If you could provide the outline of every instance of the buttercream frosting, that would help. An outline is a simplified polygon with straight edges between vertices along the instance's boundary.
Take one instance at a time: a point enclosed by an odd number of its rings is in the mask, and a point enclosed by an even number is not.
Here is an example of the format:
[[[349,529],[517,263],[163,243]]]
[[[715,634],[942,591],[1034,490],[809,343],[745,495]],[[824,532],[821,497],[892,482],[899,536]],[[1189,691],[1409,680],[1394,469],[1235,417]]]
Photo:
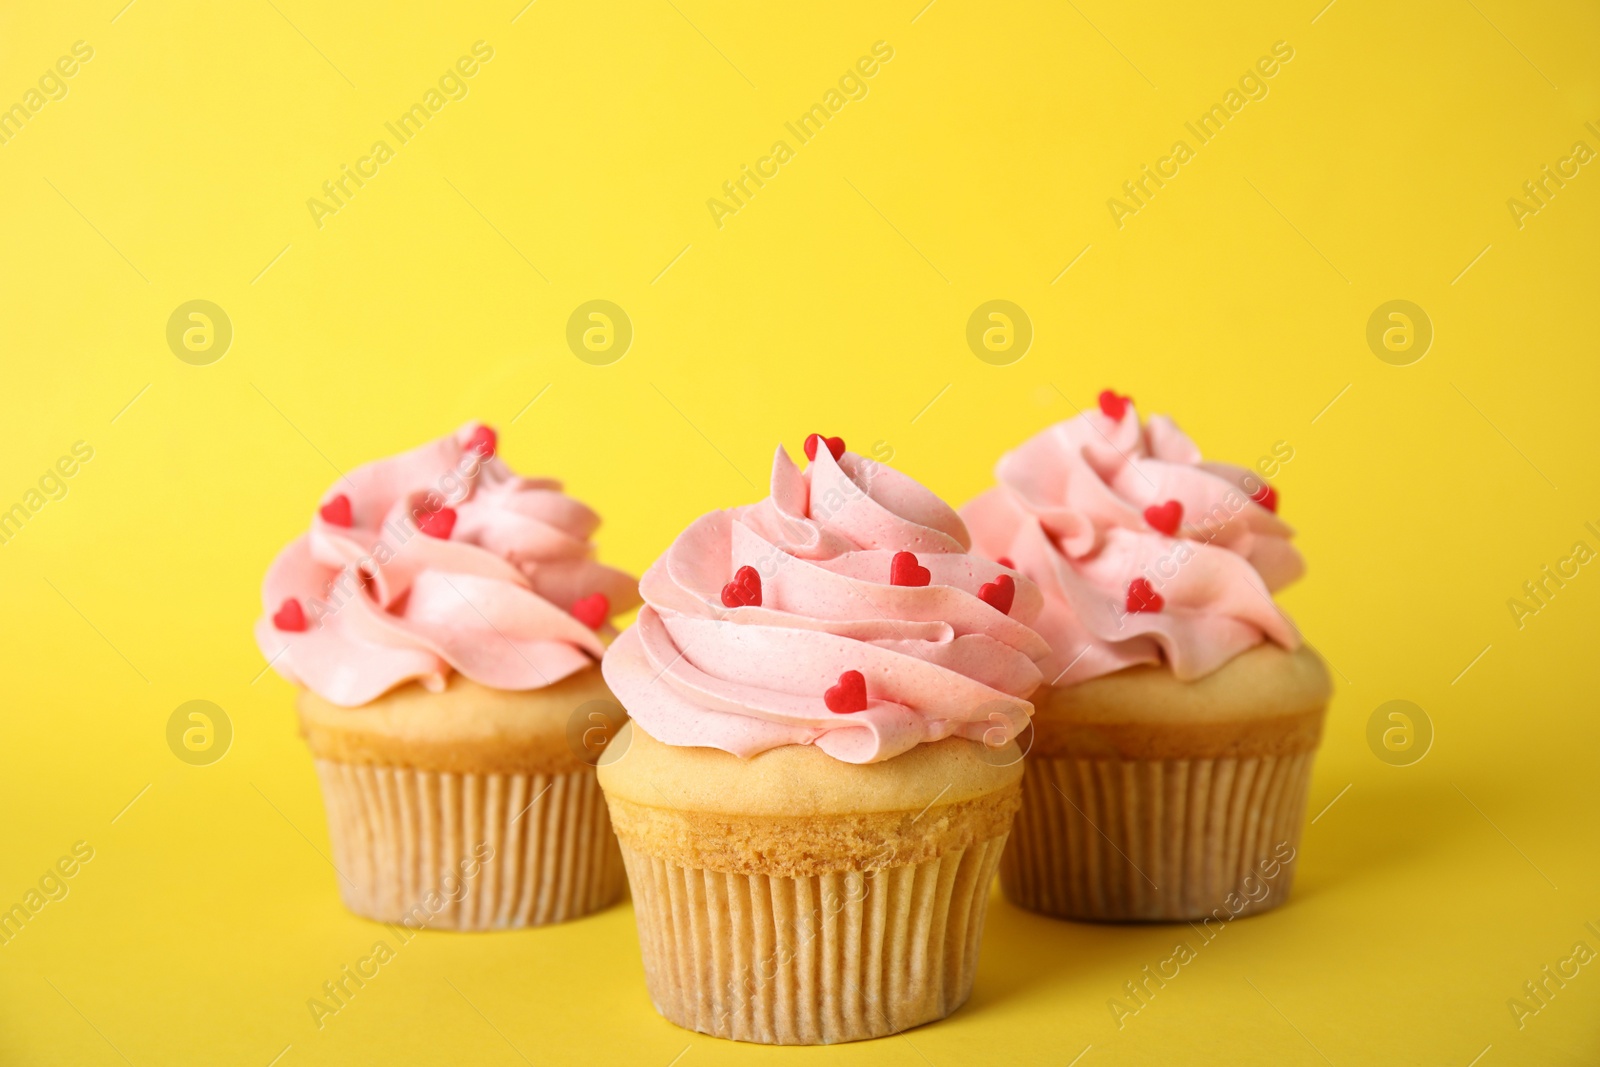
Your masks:
[[[1299,647],[1299,634],[1271,596],[1304,573],[1303,558],[1289,543],[1294,531],[1275,515],[1276,493],[1249,469],[1202,460],[1198,447],[1169,418],[1157,414],[1144,423],[1130,401],[1110,393],[1109,411],[1091,411],[1049,427],[1001,458],[996,469],[998,485],[960,509],[980,553],[1009,560],[1041,588],[1045,604],[1035,625],[1053,649],[1041,670],[1052,685],[1071,685],[1139,664],[1166,663],[1181,681],[1205,676],[1249,648],[1269,640],[1289,650]]]
[[[923,743],[956,736],[1002,746],[1026,726],[1047,646],[1029,624],[1043,606],[1039,590],[1014,571],[970,553],[969,533],[955,511],[910,477],[844,449],[820,446],[804,471],[780,447],[774,456],[770,497],[756,504],[708,513],[686,528],[640,580],[644,603],[636,623],[608,649],[603,666],[606,680],[641,728],[667,745],[717,748],[745,758],[783,745],[810,744],[847,763],[883,761]],[[847,672],[859,672],[865,685],[865,708],[842,713],[831,710],[825,695]],[[911,552],[927,584],[891,584],[895,556]],[[995,589],[1015,584],[1008,611]]]
[[[258,645],[278,674],[337,705],[357,707],[410,680],[442,692],[452,671],[493,689],[528,690],[547,686],[597,662],[606,650],[601,637],[614,633],[607,619],[640,603],[634,578],[595,561],[591,536],[601,521],[594,511],[564,494],[558,480],[518,477],[496,456],[493,430],[470,423],[457,432],[412,451],[356,468],[330,488],[309,527],[272,562],[263,585],[264,612],[254,625]]]

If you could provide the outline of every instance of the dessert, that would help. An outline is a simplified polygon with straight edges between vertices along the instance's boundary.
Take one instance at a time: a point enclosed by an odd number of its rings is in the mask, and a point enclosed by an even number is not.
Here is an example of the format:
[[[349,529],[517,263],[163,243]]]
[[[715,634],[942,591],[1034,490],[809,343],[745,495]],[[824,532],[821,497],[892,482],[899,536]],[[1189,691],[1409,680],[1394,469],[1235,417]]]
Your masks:
[[[574,918],[615,902],[624,890],[620,859],[592,768],[599,748],[623,718],[598,669],[613,616],[639,603],[633,578],[596,562],[590,538],[600,518],[551,480],[518,477],[496,456],[497,438],[489,426],[473,424],[413,451],[352,470],[330,489],[311,518],[311,529],[280,552],[267,573],[255,635],[272,668],[299,688],[297,711],[323,789],[341,895],[353,912],[378,920],[461,929],[518,927]]]
[[[1142,422],[1130,399],[1107,390],[1096,409],[1046,429],[999,460],[996,486],[961,509],[978,551],[1014,567],[1040,587],[1045,603],[1035,626],[1051,645],[1028,744],[1022,806],[1000,873],[1007,898],[1032,910],[1067,918],[1169,920],[1258,911],[1280,904],[1290,891],[1312,765],[1331,688],[1327,670],[1271,596],[1304,572],[1289,526],[1277,517],[1277,492],[1251,469],[1202,461],[1198,448],[1164,415]]]
[[[811,435],[804,471],[780,447],[774,458],[770,497],[756,504],[707,514],[690,525],[640,580],[645,603],[635,624],[606,651],[604,675],[632,718],[599,764],[599,774],[629,873],[649,993],[660,1013],[680,1026],[736,1040],[786,1044],[821,1044],[883,1036],[945,1016],[965,1001],[971,991],[988,892],[1017,801],[1022,766],[1014,738],[1026,725],[1046,646],[1029,625],[1042,603],[1032,583],[968,552],[968,535],[956,512],[909,477],[846,450],[842,440]]]

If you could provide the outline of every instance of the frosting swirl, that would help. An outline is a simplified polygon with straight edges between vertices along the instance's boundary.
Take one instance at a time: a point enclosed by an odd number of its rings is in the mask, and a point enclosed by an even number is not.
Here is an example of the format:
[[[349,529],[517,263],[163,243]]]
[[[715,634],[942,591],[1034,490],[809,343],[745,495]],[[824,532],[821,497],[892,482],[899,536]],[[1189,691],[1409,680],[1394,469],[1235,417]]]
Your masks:
[[[593,511],[562,493],[559,481],[518,477],[494,454],[495,434],[486,426],[470,424],[456,433],[404,454],[357,467],[329,490],[307,533],[293,540],[270,565],[263,586],[264,615],[254,625],[259,646],[280,675],[340,706],[359,706],[412,679],[440,692],[453,671],[498,690],[526,690],[547,686],[599,660],[605,651],[599,632],[611,632],[608,617],[640,603],[632,576],[595,562],[590,536],[601,522]]]
[[[1199,449],[1168,417],[1156,415],[1143,425],[1130,401],[1108,393],[1111,413],[1092,411],[1050,427],[1001,458],[995,471],[999,484],[960,509],[980,552],[1009,560],[1040,586],[1046,603],[1036,625],[1053,649],[1042,669],[1051,685],[1073,684],[1138,664],[1166,662],[1180,680],[1202,677],[1265,639],[1292,650],[1299,645],[1298,633],[1270,596],[1303,574],[1303,559],[1288,542],[1294,531],[1275,516],[1276,495],[1248,469],[1201,460]]]
[[[842,448],[837,459],[826,446],[803,472],[780,446],[774,457],[770,497],[756,504],[707,514],[690,525],[641,578],[642,607],[636,624],[610,647],[602,664],[606,680],[643,729],[667,745],[714,747],[743,757],[788,744],[812,744],[845,763],[872,763],[951,735],[1000,744],[1018,734],[1032,713],[1028,698],[1042,679],[1035,664],[1049,649],[1028,624],[1043,606],[1038,589],[1015,572],[968,553],[970,537],[956,512],[911,478]],[[859,672],[865,683],[864,708],[836,713],[824,695],[849,672]],[[926,585],[891,584],[896,553],[914,553]],[[1016,587],[1007,613],[979,596],[989,583]]]

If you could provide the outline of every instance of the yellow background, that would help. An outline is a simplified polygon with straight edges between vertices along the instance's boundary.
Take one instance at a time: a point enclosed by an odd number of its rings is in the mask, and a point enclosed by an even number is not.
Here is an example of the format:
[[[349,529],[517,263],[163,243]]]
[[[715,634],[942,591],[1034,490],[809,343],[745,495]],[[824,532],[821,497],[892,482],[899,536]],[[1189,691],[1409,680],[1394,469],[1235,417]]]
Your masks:
[[[0,152],[5,427],[0,506],[10,507],[80,439],[95,456],[0,552],[6,736],[0,743],[0,904],[10,906],[80,839],[95,857],[0,955],[0,1060],[9,1063],[633,1062],[1078,1063],[1588,1064],[1600,1061],[1600,965],[1590,964],[1519,1030],[1506,1002],[1600,923],[1594,684],[1600,567],[1591,563],[1519,631],[1505,602],[1600,524],[1594,424],[1600,164],[1591,163],[1519,230],[1505,202],[1600,124],[1593,6],[1480,0],[1222,5],[847,3],[768,10],[712,0],[365,5],[101,0],[0,7],[0,104],[18,100],[79,39],[95,54]],[[1295,453],[1275,481],[1311,570],[1283,602],[1336,669],[1337,688],[1309,807],[1299,883],[1287,908],[1236,924],[1119,1030],[1106,1002],[1190,930],[1057,924],[994,901],[975,996],[950,1021],[867,1045],[813,1051],[740,1047],[672,1028],[649,1007],[627,906],[560,928],[494,935],[423,934],[319,1032],[305,1001],[382,932],[339,906],[319,796],[283,681],[263,668],[250,632],[263,571],[337,473],[482,418],[501,427],[503,455],[524,472],[556,475],[603,514],[602,559],[640,571],[694,515],[762,495],[772,448],[818,430],[893,449],[893,464],[957,503],[986,487],[997,454],[1110,385],[1175,416],[1211,456],[1249,464],[1283,440]],[[495,49],[468,87],[319,230],[305,205],[479,39]],[[1120,231],[1105,204],[1281,39],[1295,58]],[[720,230],[705,204],[881,39],[895,57]],[[1009,367],[980,363],[964,342],[971,310],[996,297],[1024,307],[1036,331],[1031,351]],[[191,698],[217,702],[236,730],[227,757],[206,768],[181,764],[164,741],[169,714]],[[591,367],[566,349],[567,316],[594,297],[626,308],[636,337],[620,363]],[[1424,307],[1437,335],[1420,363],[1391,367],[1366,347],[1368,315],[1393,298]],[[1437,733],[1421,763],[1386,766],[1366,744],[1368,715],[1391,698],[1417,702]],[[226,309],[233,347],[209,367],[180,363],[164,341],[172,309],[199,297]]]

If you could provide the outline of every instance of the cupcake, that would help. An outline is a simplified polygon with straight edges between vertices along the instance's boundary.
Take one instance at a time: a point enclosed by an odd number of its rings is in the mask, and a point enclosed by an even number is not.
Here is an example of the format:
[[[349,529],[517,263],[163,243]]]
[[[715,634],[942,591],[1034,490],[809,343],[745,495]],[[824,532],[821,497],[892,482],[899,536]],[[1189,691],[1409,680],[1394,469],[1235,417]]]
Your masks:
[[[1198,448],[1165,416],[1142,422],[1130,398],[1106,391],[1096,410],[1048,428],[1000,459],[996,486],[961,509],[977,550],[1017,570],[1041,587],[1045,605],[1034,625],[1052,646],[1035,703],[1021,809],[1000,873],[1006,897],[1025,908],[1062,918],[1106,920],[1226,919],[1282,904],[1292,883],[1311,771],[1331,688],[1326,669],[1271,596],[1304,573],[1289,527],[1277,517],[1277,492],[1252,470],[1202,460]],[[1257,467],[1272,472],[1293,453],[1283,445]]]
[[[322,786],[340,891],[350,910],[375,920],[458,929],[508,928],[564,921],[617,902],[624,888],[620,859],[592,765],[622,716],[599,671],[612,616],[638,605],[635,580],[595,561],[590,537],[600,522],[593,511],[562,493],[559,481],[518,477],[496,455],[496,435],[488,426],[470,424],[450,437],[352,471],[328,491],[304,533],[279,554],[267,572],[255,637],[273,669],[297,687],[299,720]]]
[[[780,447],[774,459],[770,499],[696,519],[644,574],[639,620],[607,650],[603,673],[632,718],[600,762],[599,773],[628,872],[649,993],[660,1014],[680,1026],[725,1038],[776,1044],[823,1044],[883,1036],[947,1016],[971,991],[990,884],[1018,802],[1022,766],[1014,738],[1026,727],[1046,645],[1028,624],[1042,604],[1034,585],[969,552],[969,535],[955,511],[906,476],[813,434],[803,472]]]

